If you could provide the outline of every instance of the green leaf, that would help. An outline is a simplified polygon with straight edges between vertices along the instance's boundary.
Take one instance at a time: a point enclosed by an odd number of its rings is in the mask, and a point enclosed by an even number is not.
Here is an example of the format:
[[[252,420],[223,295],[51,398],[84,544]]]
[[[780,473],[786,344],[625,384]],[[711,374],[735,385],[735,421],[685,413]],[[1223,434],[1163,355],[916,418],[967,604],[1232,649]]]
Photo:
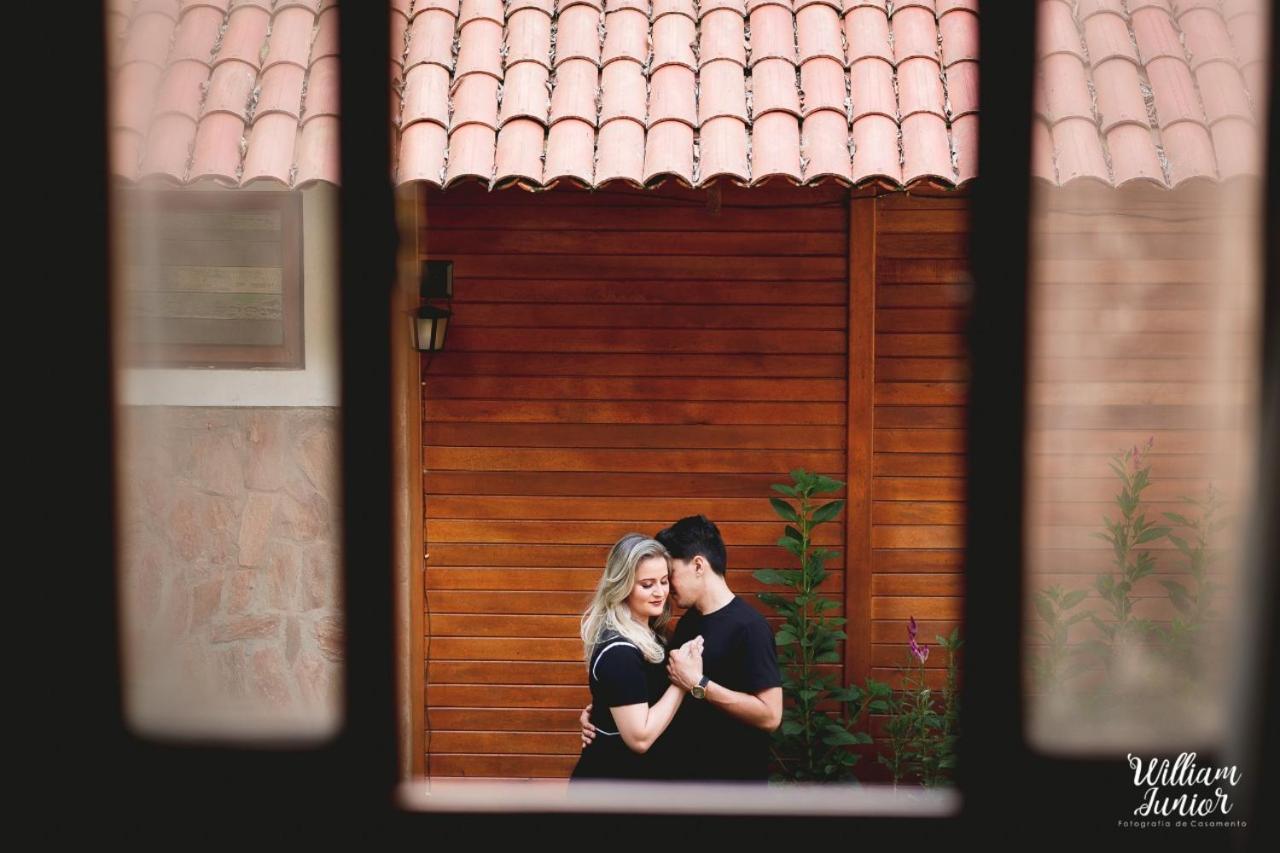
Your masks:
[[[1185,587],[1177,581],[1166,580],[1161,582],[1162,586],[1167,590],[1174,605],[1179,611],[1185,615],[1190,615],[1194,609],[1193,603],[1189,594]]]
[[[828,746],[836,746],[855,745],[859,743],[858,739],[851,733],[846,730],[841,729],[823,737],[822,742]]]
[[[770,488],[783,494],[794,497],[797,496],[797,490],[792,486],[784,484],[773,484]]]
[[[790,736],[800,734],[804,729],[803,725],[798,722],[790,721],[783,721],[781,728],[782,734]]]
[[[1110,647],[1106,644],[1097,640],[1091,640],[1082,643],[1080,647],[1082,651],[1095,657],[1105,660],[1110,657]]]
[[[770,592],[757,593],[758,599],[782,614],[788,614],[794,611],[794,606],[791,601],[779,594]]]
[[[1164,527],[1153,527],[1145,530],[1135,539],[1135,544],[1140,544],[1160,538],[1168,534],[1172,528]]]
[[[1035,607],[1039,615],[1046,623],[1053,624],[1056,618],[1051,602],[1043,594],[1037,594],[1034,600]]]
[[[783,548],[797,557],[801,557],[803,552],[803,547],[802,543],[787,536],[783,536],[777,541],[777,545]]]
[[[846,485],[844,482],[830,478],[824,475],[817,475],[814,481],[814,491],[817,493],[827,493],[840,490]]]
[[[863,698],[863,691],[856,685],[850,685],[843,688],[839,688],[829,691],[829,697],[835,701],[842,702],[856,702]]]
[[[1194,524],[1184,516],[1178,513],[1168,512],[1167,511],[1162,514],[1167,518],[1183,526],[1190,527],[1194,527]]]
[[[814,524],[825,523],[835,518],[839,513],[845,504],[845,500],[835,500],[823,505],[813,512],[812,519]]]
[[[1089,591],[1081,589],[1073,591],[1065,595],[1062,600],[1061,608],[1064,610],[1073,608],[1087,597]]]
[[[872,695],[881,696],[888,696],[892,695],[892,687],[886,682],[882,682],[872,678],[866,678],[867,689]]]
[[[799,520],[797,513],[790,503],[779,498],[770,497],[770,502],[776,513],[785,521],[795,522]]]

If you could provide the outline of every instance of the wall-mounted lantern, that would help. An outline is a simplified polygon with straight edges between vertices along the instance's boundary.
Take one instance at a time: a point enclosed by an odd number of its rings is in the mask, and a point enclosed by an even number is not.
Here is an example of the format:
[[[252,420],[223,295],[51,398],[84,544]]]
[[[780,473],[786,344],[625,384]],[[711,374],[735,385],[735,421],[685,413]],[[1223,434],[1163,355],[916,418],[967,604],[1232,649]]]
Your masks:
[[[418,350],[425,352],[438,352],[443,350],[451,311],[432,305],[424,305],[418,309],[415,326],[416,332],[416,346]]]
[[[422,262],[419,293],[424,303],[418,309],[415,321],[415,344],[419,351],[432,353],[441,351],[444,347],[449,321],[452,315],[451,306],[453,291],[453,265],[451,261],[434,260]]]

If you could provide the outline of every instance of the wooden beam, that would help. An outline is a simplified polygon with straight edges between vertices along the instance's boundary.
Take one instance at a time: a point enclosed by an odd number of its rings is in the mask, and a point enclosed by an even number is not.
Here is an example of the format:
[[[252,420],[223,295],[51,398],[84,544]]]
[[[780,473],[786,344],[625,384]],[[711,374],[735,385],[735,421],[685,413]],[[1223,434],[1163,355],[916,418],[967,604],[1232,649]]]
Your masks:
[[[845,682],[861,682],[871,671],[871,628],[870,624],[874,367],[877,197],[851,197],[849,213],[848,271],[849,276],[847,458],[846,559],[845,612],[846,617]]]
[[[423,206],[422,192],[416,184],[397,192],[397,222],[401,236],[395,289],[391,303],[390,349],[392,385],[394,539],[393,546],[397,586],[397,718],[399,722],[399,767],[402,780],[425,776],[424,635],[423,574],[424,570],[423,529],[422,439],[420,356],[414,345],[411,318],[418,301],[418,244]]]

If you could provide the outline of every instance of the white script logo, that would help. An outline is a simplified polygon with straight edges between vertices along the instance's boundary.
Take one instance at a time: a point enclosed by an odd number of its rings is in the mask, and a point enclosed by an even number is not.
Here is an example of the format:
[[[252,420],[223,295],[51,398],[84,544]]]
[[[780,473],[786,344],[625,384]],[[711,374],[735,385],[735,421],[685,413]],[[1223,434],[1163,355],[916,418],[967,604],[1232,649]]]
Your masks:
[[[1197,767],[1195,763],[1196,753],[1183,752],[1175,760],[1151,758],[1146,762],[1131,753],[1127,755],[1129,765],[1134,771],[1134,785],[1140,788],[1146,787],[1141,805],[1134,810],[1134,816],[1157,817],[1174,815],[1202,817],[1215,814],[1227,815],[1233,807],[1220,782],[1233,787],[1239,782],[1241,775],[1234,765],[1227,767]],[[1185,788],[1194,786],[1204,789],[1198,793],[1162,794],[1161,787]]]

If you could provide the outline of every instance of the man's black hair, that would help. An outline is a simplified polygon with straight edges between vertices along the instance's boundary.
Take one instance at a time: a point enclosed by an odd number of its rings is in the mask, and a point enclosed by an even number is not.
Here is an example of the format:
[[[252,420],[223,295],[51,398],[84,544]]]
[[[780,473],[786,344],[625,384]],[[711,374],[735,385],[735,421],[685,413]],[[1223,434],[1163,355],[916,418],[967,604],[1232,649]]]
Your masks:
[[[672,525],[658,532],[655,537],[669,552],[673,558],[688,561],[700,555],[709,563],[715,573],[724,577],[727,565],[726,549],[720,533],[716,525],[702,514],[683,518]]]

